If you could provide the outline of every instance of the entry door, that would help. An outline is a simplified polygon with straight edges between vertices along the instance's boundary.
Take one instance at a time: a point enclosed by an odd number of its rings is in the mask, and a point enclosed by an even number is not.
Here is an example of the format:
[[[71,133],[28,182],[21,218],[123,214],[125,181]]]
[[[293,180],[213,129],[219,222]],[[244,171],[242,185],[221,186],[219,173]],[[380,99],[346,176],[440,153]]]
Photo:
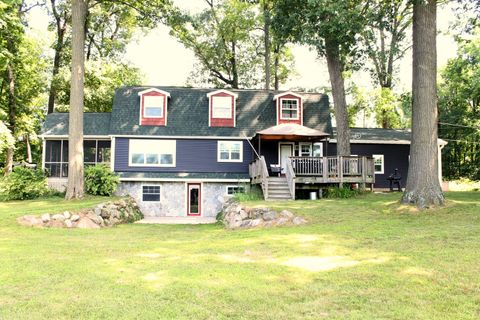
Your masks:
[[[200,216],[201,214],[201,185],[199,184],[198,184],[191,183],[187,184],[187,215],[190,216]]]
[[[280,144],[280,159],[281,173],[284,174],[285,174],[285,170],[286,164],[288,157],[294,156],[293,155],[293,145],[291,144]]]

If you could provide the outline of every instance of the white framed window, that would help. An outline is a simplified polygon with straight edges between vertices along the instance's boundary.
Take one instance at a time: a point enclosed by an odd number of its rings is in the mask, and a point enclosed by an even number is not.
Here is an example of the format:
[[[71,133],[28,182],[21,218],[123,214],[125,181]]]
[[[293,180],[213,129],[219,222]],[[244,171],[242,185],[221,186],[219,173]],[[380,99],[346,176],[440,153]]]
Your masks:
[[[217,159],[218,162],[243,162],[243,141],[218,141],[217,150],[218,148]]]
[[[384,174],[384,155],[377,154],[373,154],[374,164],[375,175],[376,174]]]
[[[176,140],[161,140],[131,139],[129,142],[129,166],[145,166],[172,167],[176,167]]]
[[[299,101],[296,99],[280,99],[280,119],[285,120],[298,120],[299,118]]]
[[[313,144],[313,157],[323,157],[323,143],[319,142]]]
[[[143,99],[143,117],[146,118],[163,118],[164,110],[164,96],[144,96]]]
[[[310,143],[304,143],[300,142],[299,145],[299,156],[304,157],[310,157],[312,154],[312,144]]]
[[[233,98],[229,96],[212,96],[211,99],[212,99],[211,104],[212,102],[212,118],[229,119],[233,118],[232,117],[232,100]]]
[[[244,186],[232,185],[226,187],[226,194],[230,196],[234,195],[238,193],[245,193],[245,188]]]
[[[145,202],[159,202],[160,200],[160,186],[149,185],[146,185],[142,186],[142,201]]]

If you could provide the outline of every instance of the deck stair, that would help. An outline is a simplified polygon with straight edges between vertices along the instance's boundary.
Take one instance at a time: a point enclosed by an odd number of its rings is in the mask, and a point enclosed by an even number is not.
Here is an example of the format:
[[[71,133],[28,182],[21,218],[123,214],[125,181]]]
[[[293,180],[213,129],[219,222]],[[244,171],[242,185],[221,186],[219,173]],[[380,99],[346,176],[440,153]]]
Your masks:
[[[286,177],[274,177],[270,176],[269,178],[268,176],[268,193],[265,198],[267,199],[265,200],[288,200],[292,199],[292,197],[288,184]]]

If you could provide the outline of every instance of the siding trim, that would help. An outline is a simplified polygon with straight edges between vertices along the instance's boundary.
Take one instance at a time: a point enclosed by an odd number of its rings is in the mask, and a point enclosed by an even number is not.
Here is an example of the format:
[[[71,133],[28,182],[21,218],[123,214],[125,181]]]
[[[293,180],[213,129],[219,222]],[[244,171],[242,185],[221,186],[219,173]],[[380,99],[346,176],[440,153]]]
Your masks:
[[[121,183],[123,181],[133,182],[137,181],[139,182],[143,181],[154,182],[156,181],[161,182],[196,182],[194,181],[203,182],[233,182],[231,183],[239,182],[237,183],[244,182],[250,182],[250,179],[219,179],[209,178],[205,179],[191,178],[120,178]]]

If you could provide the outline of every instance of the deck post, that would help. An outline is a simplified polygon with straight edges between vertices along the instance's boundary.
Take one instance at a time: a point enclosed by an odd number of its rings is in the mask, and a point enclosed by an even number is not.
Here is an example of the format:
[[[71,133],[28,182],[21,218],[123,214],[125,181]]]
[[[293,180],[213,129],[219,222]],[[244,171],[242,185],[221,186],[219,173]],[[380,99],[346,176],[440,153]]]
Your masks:
[[[322,162],[323,168],[323,179],[324,183],[327,183],[328,175],[329,177],[328,166],[328,157],[324,156],[323,159],[323,164]]]
[[[342,188],[343,188],[343,156],[337,156],[337,165],[338,169],[339,187]]]
[[[367,171],[367,160],[365,156],[362,156],[362,167],[361,165],[362,171],[362,179],[361,186],[363,190],[366,189]]]

